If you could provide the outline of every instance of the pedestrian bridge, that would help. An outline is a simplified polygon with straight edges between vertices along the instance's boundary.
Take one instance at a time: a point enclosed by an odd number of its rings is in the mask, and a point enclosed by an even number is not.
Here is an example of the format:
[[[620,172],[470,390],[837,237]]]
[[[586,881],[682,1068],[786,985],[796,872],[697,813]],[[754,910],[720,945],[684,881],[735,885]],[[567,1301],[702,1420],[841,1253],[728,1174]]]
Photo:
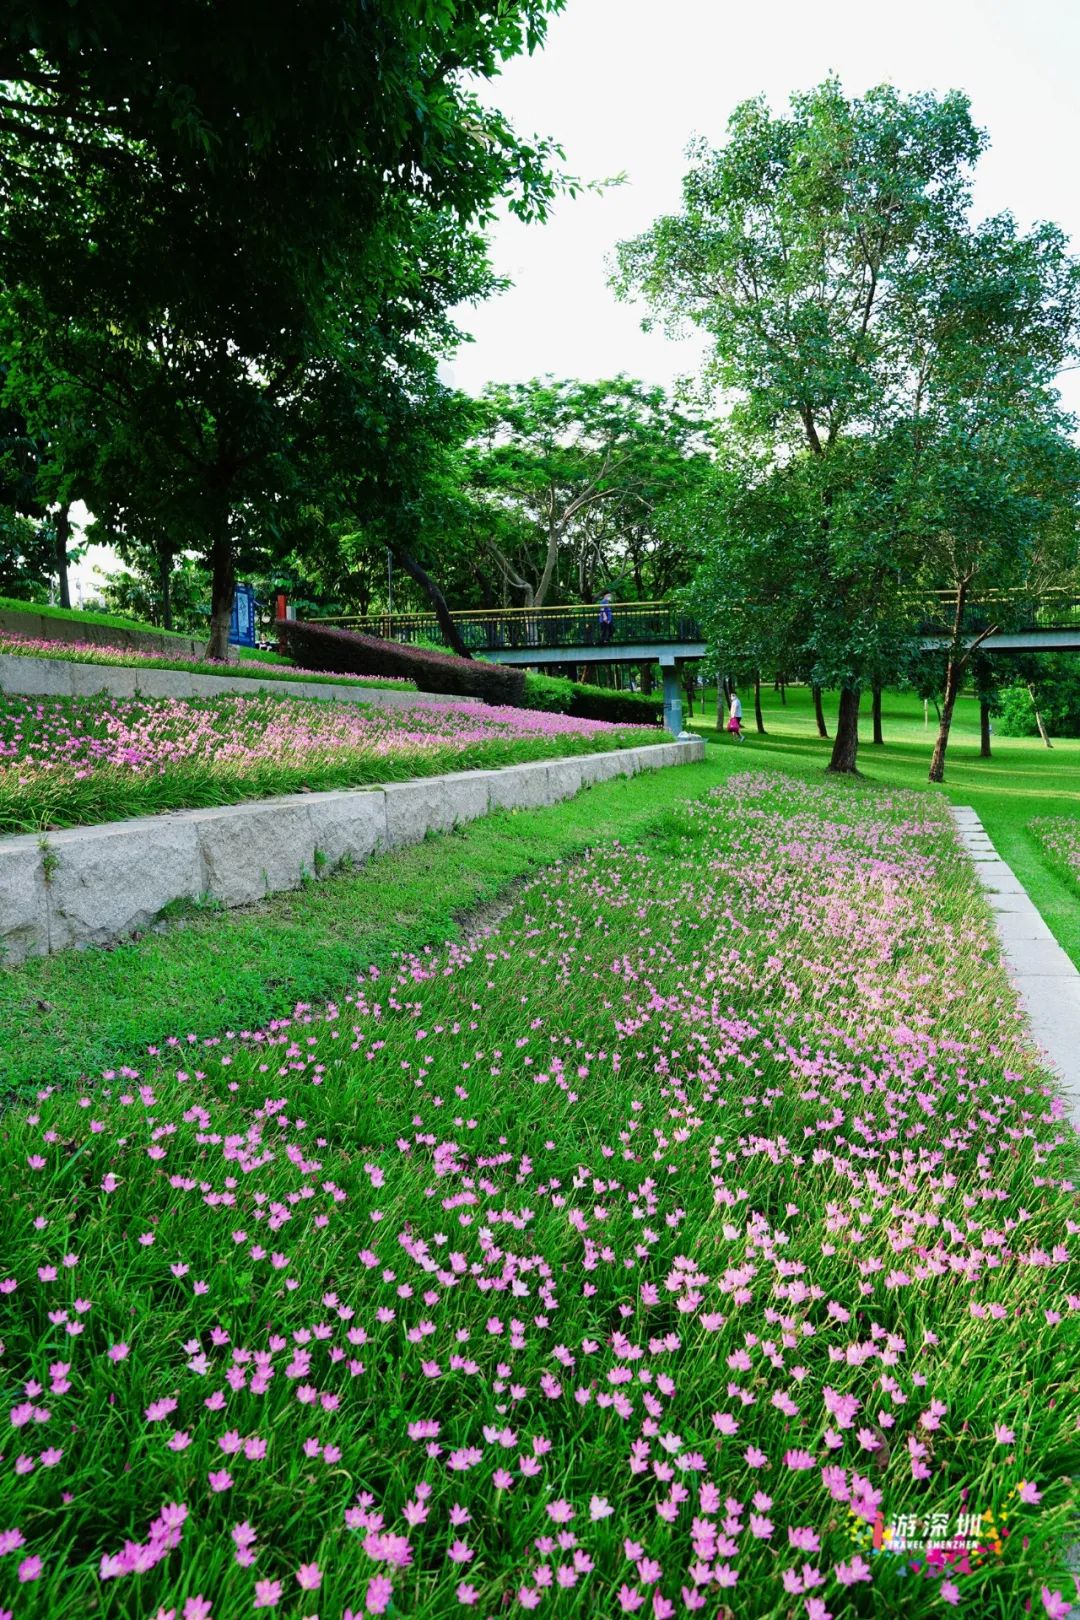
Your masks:
[[[682,729],[681,696],[677,672],[680,663],[705,658],[709,643],[696,619],[677,604],[668,602],[612,603],[610,626],[601,625],[599,604],[452,611],[453,621],[467,649],[494,662],[535,667],[556,664],[588,665],[615,662],[660,664],[662,674],[666,723],[677,735]],[[1063,589],[1025,595],[1014,593],[987,593],[971,604],[965,616],[965,634],[972,640],[994,625],[998,627],[980,643],[984,652],[1080,651],[1080,596]],[[312,618],[312,622],[338,625],[380,638],[408,643],[447,644],[435,614],[424,612]],[[946,592],[912,594],[913,628],[925,650],[945,646],[952,632],[951,596]]]

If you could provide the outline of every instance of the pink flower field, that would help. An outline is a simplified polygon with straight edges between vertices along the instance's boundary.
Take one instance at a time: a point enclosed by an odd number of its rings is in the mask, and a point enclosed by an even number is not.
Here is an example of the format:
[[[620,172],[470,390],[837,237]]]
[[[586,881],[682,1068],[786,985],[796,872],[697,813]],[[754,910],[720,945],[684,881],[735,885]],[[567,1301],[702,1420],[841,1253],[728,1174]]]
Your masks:
[[[189,805],[227,802],[308,788],[339,787],[654,742],[658,732],[541,711],[463,703],[416,703],[405,708],[302,700],[267,693],[206,699],[34,698],[0,695],[0,832],[107,820]]]
[[[1031,830],[1052,863],[1064,872],[1076,885],[1080,886],[1080,818],[1062,816],[1035,818],[1030,825]]]
[[[932,799],[749,775],[670,811],[643,847],[604,846],[533,881],[500,924],[460,944],[373,965],[330,1007],[307,1007],[262,1031],[181,1032],[138,1065],[13,1101],[5,1116],[0,1338],[8,1411],[0,1472],[0,1608],[21,1620],[231,1620],[240,1616],[518,1616],[822,1620],[963,1613],[997,1620],[1068,1613],[1078,1467],[1077,1135],[1022,1033],[985,909],[942,806]],[[128,717],[129,747],[157,747]]]

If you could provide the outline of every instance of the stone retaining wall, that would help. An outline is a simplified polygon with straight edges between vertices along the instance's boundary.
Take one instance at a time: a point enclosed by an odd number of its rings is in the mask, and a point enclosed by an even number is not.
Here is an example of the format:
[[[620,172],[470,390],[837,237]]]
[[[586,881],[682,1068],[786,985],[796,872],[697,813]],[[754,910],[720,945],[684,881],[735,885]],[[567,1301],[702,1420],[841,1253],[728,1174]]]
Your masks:
[[[199,638],[171,632],[110,627],[36,613],[32,604],[28,604],[25,610],[0,609],[0,630],[32,638],[66,642],[84,642],[97,646],[127,649],[166,655],[170,652],[200,653],[206,645],[206,635]]]
[[[462,772],[364,789],[296,795],[218,808],[188,810],[35,836],[0,838],[0,947],[8,965],[70,947],[104,946],[149,927],[172,901],[212,897],[228,907],[251,903],[349,862],[357,866],[379,851],[405,846],[497,810],[547,806],[571,797],[586,786],[621,775],[701,760],[706,746],[699,738],[481,771]]]
[[[181,670],[104,665],[58,659],[33,658],[20,655],[0,654],[0,692],[18,695],[64,697],[104,694],[129,698],[133,696],[175,698],[209,697],[236,693],[251,696],[260,691],[295,698],[372,703],[385,706],[408,707],[423,703],[475,703],[476,699],[343,682],[321,682],[234,675],[207,675]]]

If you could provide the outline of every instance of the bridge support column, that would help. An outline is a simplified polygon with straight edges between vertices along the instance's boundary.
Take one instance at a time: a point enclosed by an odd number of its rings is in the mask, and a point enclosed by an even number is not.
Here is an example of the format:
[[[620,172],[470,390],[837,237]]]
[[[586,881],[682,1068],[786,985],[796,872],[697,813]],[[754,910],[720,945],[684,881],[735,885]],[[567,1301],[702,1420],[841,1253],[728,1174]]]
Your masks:
[[[677,666],[673,661],[661,661],[661,669],[663,685],[664,719],[666,727],[673,736],[679,737],[683,732],[682,697]]]

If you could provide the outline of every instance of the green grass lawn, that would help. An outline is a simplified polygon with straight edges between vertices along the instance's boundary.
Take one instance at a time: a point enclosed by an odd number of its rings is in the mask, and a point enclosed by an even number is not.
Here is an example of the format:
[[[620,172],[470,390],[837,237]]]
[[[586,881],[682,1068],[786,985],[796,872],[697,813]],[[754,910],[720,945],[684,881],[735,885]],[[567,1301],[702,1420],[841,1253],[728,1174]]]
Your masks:
[[[870,696],[865,696],[860,725],[859,767],[867,784],[908,787],[941,795],[976,810],[1000,855],[1015,871],[1061,944],[1080,967],[1080,905],[1076,890],[1053,864],[1028,824],[1038,816],[1080,816],[1080,739],[1055,739],[1049,752],[1039,739],[992,737],[992,760],[979,759],[978,704],[965,696],[958,701],[946,763],[946,782],[933,788],[926,779],[938,724],[932,704],[925,725],[922,701],[910,694],[888,692],[883,696],[883,746],[871,745]],[[766,737],[754,731],[752,689],[742,693],[747,741],[741,745],[715,730],[715,693],[707,693],[705,715],[695,699],[695,717],[687,723],[723,751],[816,779],[827,764],[832,743],[817,739],[809,688],[788,688],[786,705],[770,686],[762,690]],[[831,734],[835,726],[836,701],[826,697],[826,714]]]

